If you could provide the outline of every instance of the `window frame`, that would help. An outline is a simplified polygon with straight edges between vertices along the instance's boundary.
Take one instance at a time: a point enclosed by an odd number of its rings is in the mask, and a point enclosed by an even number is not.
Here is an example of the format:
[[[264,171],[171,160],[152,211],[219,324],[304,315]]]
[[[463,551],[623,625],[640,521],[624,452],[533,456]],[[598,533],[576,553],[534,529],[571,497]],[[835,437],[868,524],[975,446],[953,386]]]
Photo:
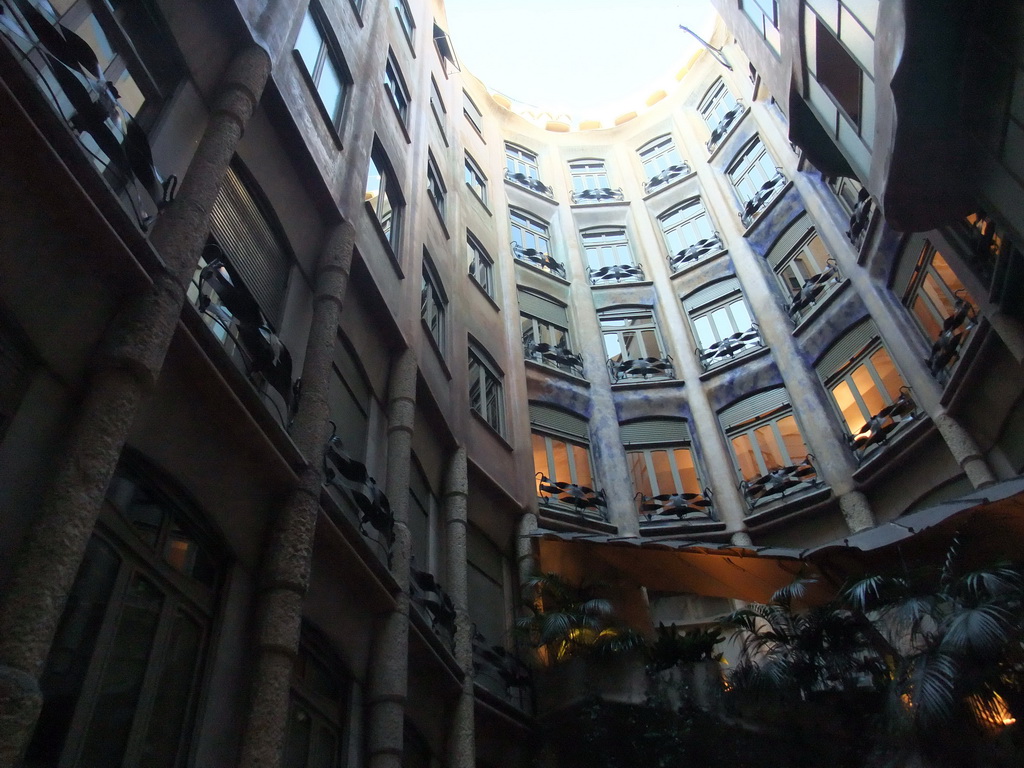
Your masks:
[[[293,54],[325,120],[337,132],[340,128],[353,81],[336,37],[333,32],[319,3],[314,1],[308,7],[293,47]],[[319,46],[312,69],[298,45],[308,19],[319,39]],[[327,104],[320,91],[321,79],[325,70],[329,65],[339,86],[339,94],[333,107]]]
[[[443,359],[447,350],[448,322],[448,309],[449,301],[446,291],[429,254],[424,247],[421,268],[421,303],[420,312],[421,322],[437,350]]]
[[[414,38],[416,26],[415,19],[407,0],[393,0],[393,6],[401,29],[411,49],[415,53]]]
[[[504,375],[491,356],[477,343],[470,339],[468,350],[469,405],[472,411],[500,436],[505,437],[505,399],[503,381]],[[492,401],[490,394],[495,393]]]
[[[411,100],[411,96],[394,51],[389,47],[384,70],[383,83],[385,90],[389,96],[388,100],[395,112],[403,128],[407,131]]]
[[[740,0],[741,9],[757,30],[759,34],[766,42],[778,58],[781,54],[781,41],[779,25],[779,5],[778,0]],[[765,8],[765,2],[772,4],[770,10]]]
[[[829,393],[836,414],[851,438],[862,433],[872,420],[883,410],[895,404],[899,399],[906,383],[895,361],[882,341],[877,336],[870,341],[855,355],[838,369],[822,377],[824,386]],[[855,406],[862,421],[855,429],[843,409],[836,391],[842,385],[846,386],[852,400],[851,406]],[[885,355],[898,381],[894,392],[886,385],[875,359],[880,353]],[[864,370],[873,386],[872,390],[863,390],[856,374]],[[873,411],[867,402],[872,391],[881,402],[880,406]]]
[[[509,214],[512,242],[524,249],[534,249],[537,253],[550,256],[551,242],[550,225],[522,209],[510,207]],[[542,242],[545,247],[538,247]],[[533,242],[533,245],[528,245],[527,242]],[[516,237],[518,230],[520,237]],[[522,221],[516,221],[517,217]]]
[[[745,205],[754,198],[765,185],[774,178],[778,177],[781,171],[767,147],[758,135],[751,139],[736,155],[727,167],[726,174],[741,204]],[[765,178],[757,184],[753,179],[758,171]],[[748,194],[743,191],[747,188],[751,189]],[[770,166],[772,174],[766,173]]]
[[[446,202],[448,191],[439,166],[432,152],[428,150],[426,170],[426,193],[432,204],[435,211],[443,223],[446,215]]]
[[[636,150],[648,182],[671,167],[684,164],[683,160],[672,134],[667,133],[647,142]]]
[[[786,297],[790,302],[801,293],[804,285],[829,272],[831,268],[829,261],[834,264],[834,260],[824,241],[813,226],[811,227],[791,250],[773,266],[773,271]],[[796,263],[809,263],[814,267],[814,271],[796,269]],[[817,253],[811,245],[815,242],[820,243],[822,253]]]
[[[467,247],[470,254],[469,275],[490,299],[495,299],[495,287],[494,260],[474,234],[467,229]]]
[[[653,307],[642,306],[609,307],[597,313],[598,322],[607,366],[612,383],[623,383],[623,376],[633,376],[631,372],[616,374],[616,368],[629,362],[653,358],[659,361],[672,361],[659,329],[657,319]],[[674,371],[670,365],[668,369],[647,372],[642,375],[642,380],[648,380],[648,376],[655,376],[658,380],[674,378]],[[627,358],[626,352],[630,345],[624,339],[627,334],[634,337],[638,346],[635,356]],[[614,356],[608,342],[613,338],[618,351]]]
[[[431,88],[429,100],[431,111],[442,138],[447,146],[448,141],[447,136],[447,110],[440,89],[432,73],[430,77],[431,84]]]
[[[606,163],[603,159],[595,158],[579,158],[568,162],[572,191],[577,194],[596,189],[611,189],[611,184],[608,175]]]
[[[739,102],[722,78],[719,78],[707,91],[698,106],[698,111],[709,130],[714,132],[724,119],[725,115],[739,106]]]
[[[467,150],[465,153],[465,164],[466,184],[482,204],[487,207],[488,203],[487,186],[487,178],[481,169],[479,165]]]
[[[584,259],[588,266],[588,271],[594,271],[612,266],[636,266],[637,262],[630,243],[626,226],[597,226],[580,230],[580,236]],[[612,248],[611,258],[605,259],[601,257],[607,248]],[[620,258],[624,252],[626,259]],[[588,240],[593,242],[588,245]]]
[[[801,427],[790,402],[773,408],[723,430],[730,449],[735,468],[743,483],[748,483],[761,477],[776,469],[799,464],[810,454]],[[779,424],[787,418],[792,418],[803,447],[803,455],[792,455],[786,446]],[[783,462],[769,466],[755,433],[769,426],[776,449]],[[740,458],[736,448],[736,440],[741,437],[745,437],[750,447],[757,473],[750,477],[745,475],[742,468],[744,462]]]
[[[505,141],[506,172],[509,177],[521,174],[530,181],[540,181],[539,170],[539,156],[535,152],[514,143]]]
[[[668,260],[673,273],[681,271],[689,265],[705,257],[726,250],[709,212],[699,196],[680,203],[658,216],[659,225],[668,250]],[[718,249],[701,255],[692,260],[683,260],[682,255],[693,246],[717,238],[719,245]],[[684,241],[679,233],[691,228],[697,230],[698,235],[702,234],[700,223],[707,223],[704,227],[709,232],[706,236]],[[674,217],[692,209],[695,211],[677,222],[668,224]],[[683,244],[679,249],[675,250],[676,244]]]
[[[483,139],[483,114],[470,95],[463,89],[463,114],[478,135]],[[472,111],[468,108],[471,107]]]
[[[375,140],[369,163],[366,199],[364,203],[377,225],[380,233],[389,247],[393,255],[397,256],[402,233],[403,215],[405,204],[405,199],[395,178],[395,171],[381,145]],[[371,192],[369,182],[375,170],[379,181],[378,190],[375,196],[370,197]],[[387,201],[387,212],[382,216],[381,211],[383,206],[381,201]]]

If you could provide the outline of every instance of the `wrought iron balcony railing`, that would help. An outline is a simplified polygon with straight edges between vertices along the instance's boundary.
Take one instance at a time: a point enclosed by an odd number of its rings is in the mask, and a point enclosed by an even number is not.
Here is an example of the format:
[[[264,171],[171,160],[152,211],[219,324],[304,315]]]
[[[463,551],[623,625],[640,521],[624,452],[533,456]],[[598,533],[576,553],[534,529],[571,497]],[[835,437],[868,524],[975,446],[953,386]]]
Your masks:
[[[512,173],[506,169],[504,176],[506,180],[528,189],[534,192],[548,197],[553,199],[553,189],[537,179],[520,172]]]
[[[863,427],[855,434],[848,435],[849,443],[860,461],[872,447],[885,444],[892,432],[898,428],[902,423],[914,420],[917,415],[917,406],[910,393],[909,388],[903,387],[900,395],[891,405],[887,406],[869,418]]]
[[[456,612],[453,602],[431,573],[410,567],[410,598],[412,602],[430,622],[432,629],[447,645],[449,649],[454,651],[454,642],[456,627]]]
[[[830,258],[827,262],[827,266],[825,270],[804,282],[800,289],[792,293],[790,303],[787,309],[789,316],[795,320],[802,311],[814,305],[818,299],[822,295],[830,288],[839,284],[842,279],[836,262]]]
[[[696,352],[699,360],[705,370],[709,369],[748,351],[762,346],[763,342],[756,323],[746,330],[737,332],[713,344],[707,348],[697,348]]]
[[[391,549],[395,541],[394,516],[388,499],[364,465],[344,452],[340,438],[333,433],[324,453],[324,484],[342,491],[353,502],[359,514],[358,524],[360,533],[376,542],[382,548],[390,568],[391,558]],[[372,537],[365,525],[371,526],[377,533],[378,537]]]
[[[607,363],[612,383],[618,383],[628,380],[647,380],[656,379],[663,380],[675,378],[674,366],[671,357],[667,355],[663,357],[650,357],[626,360],[609,359]]]
[[[566,482],[555,482],[538,472],[539,483],[538,487],[542,504],[549,505],[554,502],[573,507],[578,513],[595,512],[604,517],[603,508],[607,506],[604,490],[595,490],[589,487]]]
[[[991,286],[993,279],[999,268],[999,262],[1007,239],[1006,234],[995,220],[990,217],[982,210],[978,210],[976,213],[959,221],[956,228],[962,238],[966,240],[966,251],[963,255],[966,263],[985,286]]]
[[[781,169],[777,169],[776,175],[764,183],[744,205],[743,210],[738,213],[745,228],[751,226],[758,214],[766,208],[768,203],[782,190],[787,181]]]
[[[529,699],[529,692],[532,682],[528,668],[512,653],[500,645],[488,645],[486,638],[474,629],[472,644],[474,677],[476,682],[488,690],[501,696],[508,702],[522,710],[526,709]]]
[[[857,201],[850,216],[848,229],[846,233],[849,240],[855,247],[860,247],[864,240],[874,207],[874,203],[866,188],[859,190]]]
[[[532,248],[525,248],[514,242],[511,242],[511,249],[515,258],[537,268],[555,275],[566,280],[566,271],[564,265],[552,258],[549,254],[538,251]]]
[[[0,33],[20,52],[22,65],[35,80],[41,93],[79,140],[82,149],[96,168],[110,179],[122,202],[143,230],[147,228],[157,212],[172,201],[178,179],[172,175],[163,178],[155,166],[148,136],[121,103],[115,84],[105,79],[97,54],[86,40],[54,19],[49,4],[38,0],[3,0],[0,4]],[[151,198],[149,204],[144,202],[141,193]]]
[[[649,179],[644,185],[644,189],[646,193],[652,192],[659,187],[667,184],[676,179],[691,173],[691,167],[685,162],[672,165]]]
[[[710,136],[706,143],[706,147],[709,153],[713,153],[717,148],[718,145],[727,134],[738,118],[744,112],[745,107],[740,101],[735,106],[723,115],[716,126],[712,131]]]
[[[548,366],[557,368],[578,376],[583,377],[584,373],[582,357],[565,347],[549,344],[551,343],[527,341],[524,345],[524,354],[526,358]]]
[[[977,323],[976,309],[961,295],[963,291],[958,291],[955,297],[953,314],[945,319],[941,331],[933,343],[926,363],[933,376],[944,383],[958,358],[961,346]]]
[[[215,245],[208,245],[207,250],[215,250],[218,255],[200,270],[197,286],[198,294],[196,305],[198,311],[221,328],[228,338],[232,340],[240,354],[242,365],[250,381],[258,388],[265,382],[280,396],[288,413],[279,413],[282,423],[287,424],[297,409],[300,389],[298,381],[292,381],[292,359],[287,348],[266,319],[259,305],[229,261]],[[218,302],[212,301],[211,294],[217,296]]]
[[[573,204],[614,201],[624,201],[624,194],[621,188],[592,188],[571,192],[571,200]]]
[[[784,467],[778,467],[751,481],[741,481],[739,488],[751,510],[764,503],[782,499],[788,494],[819,487],[821,483],[813,463],[814,457],[809,454],[801,463]]]
[[[605,284],[613,282],[617,283],[624,282],[641,282],[645,280],[645,275],[642,266],[638,264],[627,264],[625,265],[615,265],[603,267],[596,269],[588,267],[587,272],[588,280],[592,285]]]
[[[724,251],[724,244],[719,233],[716,231],[709,237],[698,241],[690,245],[673,255],[669,256],[668,260],[671,270],[675,272],[690,264],[695,263],[706,257]]]
[[[660,518],[673,516],[680,520],[702,520],[715,521],[711,489],[705,488],[702,493],[689,493],[661,494],[651,497],[639,493],[639,510],[648,522],[652,522],[655,515]]]

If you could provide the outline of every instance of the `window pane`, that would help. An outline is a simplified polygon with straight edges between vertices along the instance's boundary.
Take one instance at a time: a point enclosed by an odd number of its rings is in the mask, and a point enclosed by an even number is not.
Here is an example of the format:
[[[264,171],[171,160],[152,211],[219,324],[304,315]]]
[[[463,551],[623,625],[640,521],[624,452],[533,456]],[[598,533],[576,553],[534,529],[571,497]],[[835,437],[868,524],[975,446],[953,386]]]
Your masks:
[[[705,349],[711,346],[718,340],[713,331],[710,318],[706,316],[698,318],[694,321],[694,326],[699,346]]]
[[[919,294],[913,301],[912,310],[920,323],[929,339],[936,339],[941,333],[942,326],[935,314],[935,305],[927,300],[923,295]],[[931,279],[930,274],[927,279]]]
[[[753,433],[765,465],[768,470],[776,469],[789,464],[788,457],[784,455],[777,441],[771,424],[767,424],[755,429]]]
[[[680,479],[684,487],[677,489],[681,492],[699,492],[700,486],[696,473],[695,467],[690,449],[684,448],[674,449],[673,454]]]
[[[781,435],[786,452],[789,458],[789,463],[795,463],[804,459],[807,455],[808,451],[797,425],[796,418],[792,415],[788,415],[778,420],[777,424],[779,433]]]
[[[883,384],[885,390],[888,394],[891,401],[895,401],[900,395],[900,389],[904,385],[900,375],[885,348],[877,350],[871,357],[870,360]]]
[[[867,366],[862,364],[853,370],[851,377],[854,385],[864,401],[870,415],[875,415],[885,407],[885,400],[879,391]]]
[[[342,83],[332,63],[328,60],[324,64],[317,86],[318,92],[328,113],[332,119],[336,118],[339,112],[342,93]]]
[[[593,478],[590,468],[589,453],[587,449],[578,445],[572,444],[571,446],[575,465],[576,477],[575,484],[589,487],[593,487]]]
[[[551,468],[553,473],[552,480],[563,482],[573,482],[572,474],[570,470],[569,455],[569,450],[567,444],[561,441],[550,439],[553,457],[553,465]]]
[[[641,451],[627,452],[627,459],[631,476],[633,480],[634,491],[649,497],[655,495],[647,467],[646,457],[645,452]]]
[[[651,451],[651,457],[654,468],[655,480],[658,494],[673,493],[677,490],[670,463],[669,454],[666,450]]]
[[[732,441],[733,450],[737,460],[742,477],[748,481],[758,478],[761,474],[755,456],[752,444],[748,435],[744,434],[733,438]]]
[[[851,433],[856,435],[864,426],[868,415],[863,414],[847,382],[843,380],[833,387],[832,394]]]
[[[539,473],[549,477],[551,472],[548,466],[546,443],[544,436],[533,433],[531,436],[532,449],[535,474]]]

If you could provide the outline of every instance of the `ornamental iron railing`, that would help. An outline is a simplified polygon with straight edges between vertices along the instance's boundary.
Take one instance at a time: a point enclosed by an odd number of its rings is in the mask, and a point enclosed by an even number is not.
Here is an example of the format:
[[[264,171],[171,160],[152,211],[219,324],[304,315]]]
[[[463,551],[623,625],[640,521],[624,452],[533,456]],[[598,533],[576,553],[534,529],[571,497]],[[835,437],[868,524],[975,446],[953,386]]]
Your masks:
[[[805,281],[798,290],[792,292],[790,302],[787,308],[789,316],[795,320],[802,311],[814,305],[821,296],[829,289],[839,284],[842,279],[837,265],[834,259],[830,258],[827,262],[826,269]]]
[[[431,573],[410,567],[410,598],[412,602],[428,620],[434,633],[444,641],[450,650],[454,651],[456,624],[456,612],[453,602]]]
[[[698,241],[681,250],[667,259],[673,272],[679,271],[689,264],[695,263],[708,256],[719,253],[725,249],[724,244],[719,233],[716,231],[709,237]]]
[[[857,433],[848,435],[848,442],[860,461],[873,447],[885,444],[890,436],[901,424],[914,420],[917,416],[917,406],[910,393],[909,388],[903,387],[899,397],[891,404],[882,409],[878,413],[871,416]]]
[[[507,181],[511,182],[537,193],[553,199],[553,189],[537,179],[521,172],[512,173],[506,169],[504,177]]]
[[[395,520],[388,498],[368,471],[365,465],[348,455],[343,449],[341,439],[333,432],[325,449],[323,464],[324,484],[340,491],[352,501],[359,515],[358,528],[361,534],[376,543],[385,555],[390,568],[392,547],[395,540]],[[378,535],[373,537],[367,529],[368,524]]]
[[[776,174],[759,188],[750,199],[745,202],[743,208],[739,213],[741,221],[745,227],[750,227],[758,215],[767,208],[768,203],[782,190],[787,181],[781,169],[777,169]]]
[[[691,168],[688,163],[683,162],[678,164],[674,164],[663,170],[648,180],[644,185],[645,193],[650,193],[654,191],[659,187],[666,185],[678,178],[682,177],[691,173]]]
[[[620,202],[624,200],[624,194],[621,188],[592,188],[571,192],[571,200],[573,204],[614,201]]]
[[[820,487],[821,483],[813,463],[814,457],[809,453],[801,463],[772,469],[763,475],[751,481],[740,481],[739,488],[751,510],[762,504],[783,499],[788,494],[794,494],[804,490]]]
[[[977,323],[977,314],[975,309],[963,296],[963,290],[955,292],[954,313],[944,320],[942,328],[933,343],[928,357],[925,362],[933,375],[942,382],[946,381],[960,354],[960,348]]]
[[[562,278],[566,280],[566,271],[564,265],[554,259],[548,254],[532,248],[525,248],[514,242],[511,242],[511,249],[515,258],[536,268]]]
[[[627,264],[623,265],[614,265],[597,268],[588,267],[587,272],[588,280],[593,285],[625,282],[641,282],[646,279],[642,266],[638,264]]]
[[[862,188],[858,193],[858,197],[850,216],[848,229],[846,234],[851,244],[859,248],[864,240],[874,207],[874,203],[866,188]]]
[[[519,709],[524,711],[528,708],[529,694],[532,682],[529,670],[518,657],[500,645],[489,645],[486,638],[476,630],[474,625],[472,643],[474,678],[477,683]]]
[[[734,358],[746,352],[762,346],[763,344],[757,324],[753,323],[747,330],[737,332],[717,342],[706,348],[697,348],[696,352],[699,360],[705,370],[709,369]]]
[[[21,63],[34,79],[44,97],[76,136],[83,151],[97,170],[107,176],[122,203],[134,217],[142,230],[148,229],[156,213],[172,201],[177,185],[176,175],[162,176],[155,165],[149,140],[145,132],[123,105],[114,83],[106,80],[97,54],[87,41],[55,19],[49,3],[32,0],[3,0],[0,4],[0,32],[21,53]],[[148,205],[142,200],[141,191],[151,199]]]
[[[736,122],[739,116],[744,112],[745,108],[742,102],[737,101],[736,105],[722,116],[706,143],[706,147],[709,153],[713,153],[717,148],[722,139],[728,134],[731,128]]]
[[[693,493],[685,492],[670,494],[661,494],[650,497],[639,493],[639,511],[646,518],[647,522],[652,522],[655,516],[661,518],[673,516],[680,520],[700,520],[715,521],[712,494],[709,488],[705,488],[702,493]]]
[[[558,482],[552,481],[541,473],[537,474],[539,481],[538,488],[541,494],[541,504],[550,505],[554,502],[572,507],[582,515],[587,512],[596,512],[602,517],[606,516],[603,510],[607,505],[604,490],[595,490],[589,487],[566,482]]]
[[[543,342],[526,341],[524,345],[524,354],[527,359],[583,377],[584,373],[582,357],[565,347]]]
[[[675,377],[674,367],[671,357],[667,355],[663,357],[649,357],[626,360],[619,360],[609,359],[607,363],[612,383],[618,383],[631,380],[672,379]]]

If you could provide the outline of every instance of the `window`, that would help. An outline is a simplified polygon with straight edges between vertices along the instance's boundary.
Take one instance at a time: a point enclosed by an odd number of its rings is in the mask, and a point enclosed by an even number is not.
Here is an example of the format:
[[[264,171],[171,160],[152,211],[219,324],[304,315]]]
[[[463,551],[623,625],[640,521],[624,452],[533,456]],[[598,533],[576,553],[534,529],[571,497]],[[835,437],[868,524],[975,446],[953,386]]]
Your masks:
[[[467,232],[467,246],[469,254],[469,274],[490,298],[494,298],[495,294],[493,260],[480,243],[471,233]]]
[[[666,135],[658,138],[641,147],[638,152],[646,177],[651,180],[675,166],[682,166],[683,162],[671,136]]]
[[[307,10],[295,43],[295,52],[329,122],[336,128],[339,124],[348,87],[351,81],[337,51],[333,36],[326,33],[319,16],[318,6],[314,4]]]
[[[569,163],[569,168],[572,181],[573,191],[577,194],[591,190],[611,188],[604,161],[597,159],[581,159]]]
[[[586,420],[576,415],[538,404],[531,404],[529,408],[531,420],[532,444],[535,471],[538,476],[538,494],[543,495],[549,501],[558,501],[584,509],[595,507],[586,504],[593,496],[594,480],[589,451],[589,430]],[[589,490],[590,494],[583,493],[578,497],[581,503],[577,505],[573,503],[575,496],[568,494],[550,497],[549,492],[542,489],[544,482],[540,477],[546,478],[549,483],[564,483]]]
[[[198,524],[201,513],[179,502],[179,495],[122,464],[110,484],[100,520],[88,544],[39,681],[43,697],[42,710],[26,755],[26,766],[106,766],[134,764],[172,768],[187,762],[204,675],[203,670],[218,608],[219,563],[224,558]]]
[[[411,567],[417,570],[437,575],[442,572],[443,534],[440,500],[420,462],[413,455],[409,484],[409,523],[412,560]]]
[[[759,32],[776,54],[780,54],[779,15],[779,3],[775,0],[741,0],[742,9],[753,22]]]
[[[510,212],[511,229],[513,243],[523,249],[532,249],[537,252],[547,254],[550,249],[550,237],[547,224],[517,209],[512,208]]]
[[[407,0],[394,0],[394,8],[403,32],[410,46],[413,47],[414,33],[416,25],[410,8],[408,4]]]
[[[485,206],[487,203],[487,181],[485,176],[473,158],[466,152],[465,159],[465,177],[466,183]]]
[[[728,171],[728,175],[740,201],[744,203],[754,198],[760,193],[768,182],[777,177],[779,171],[773,160],[759,139],[755,139],[735,158]]]
[[[482,138],[483,115],[471,97],[463,90],[464,102],[464,115],[468,121]]]
[[[854,125],[860,125],[861,113],[861,90],[862,72],[858,64],[839,41],[820,20],[816,18],[816,44],[813,71],[822,87],[828,92]]]
[[[721,412],[720,420],[730,443],[739,473],[744,481],[751,484],[771,472],[800,464],[806,458],[808,451],[797,423],[784,388],[777,388],[748,397]]]
[[[705,369],[732,359],[737,355],[758,348],[762,343],[743,296],[738,282],[734,277],[714,283],[686,297],[683,301],[698,347],[699,357]]]
[[[344,764],[349,710],[349,692],[352,681],[338,672],[345,667],[330,648],[329,641],[310,626],[306,625],[302,628],[299,651],[294,662],[290,691],[288,716],[281,768],[338,768]]]
[[[879,418],[878,428],[887,426],[886,433],[896,422],[884,425],[893,404],[900,400],[904,383],[890,356],[878,337],[876,329],[870,321],[866,321],[846,333],[822,358],[816,366],[819,375],[832,397],[843,420],[852,436],[860,436],[866,428],[874,430],[875,426],[868,423]],[[885,434],[879,434],[877,439],[883,439]]]
[[[427,194],[433,204],[436,213],[440,216],[443,222],[445,214],[445,202],[447,191],[439,168],[432,154],[428,151],[427,168]]]
[[[395,181],[391,166],[379,146],[375,146],[370,162],[365,197],[366,203],[373,213],[393,251],[397,253],[400,237],[401,214],[404,206],[404,201]]]
[[[839,284],[839,274],[834,261],[814,227],[809,225],[806,215],[801,215],[782,235],[769,251],[766,258],[784,291],[790,316],[795,317],[804,309],[813,305],[828,287]]]
[[[523,148],[509,143],[505,143],[506,169],[508,175],[514,177],[518,174],[526,180],[535,181],[539,180],[539,172],[537,162],[537,155]]]
[[[701,494],[701,486],[690,445],[690,436],[686,421],[662,419],[630,422],[619,426],[635,493],[649,499],[662,495]],[[665,511],[672,511],[670,505]]]
[[[831,258],[829,253],[818,235],[812,231],[806,238],[776,266],[775,271],[781,283],[790,295],[798,294],[809,282],[827,269],[827,261]]]
[[[439,351],[443,354],[446,348],[446,315],[448,301],[436,272],[425,249],[424,250],[422,268],[421,291],[421,318],[425,326]]]
[[[447,143],[446,132],[446,109],[437,83],[433,76],[431,76],[430,108],[441,135]]]
[[[669,263],[673,271],[677,271],[707,255],[721,251],[723,247],[701,200],[695,199],[683,203],[660,216],[659,220],[669,251]]]
[[[698,110],[708,128],[714,132],[722,124],[728,120],[727,116],[737,108],[738,102],[723,81],[719,79],[707,93],[700,103]]]
[[[567,307],[546,297],[520,288],[518,294],[521,319],[521,329],[525,358],[542,364],[582,375],[582,359],[572,352],[568,328],[569,324]]]
[[[330,420],[334,422],[337,436],[341,439],[342,448],[347,455],[361,463],[367,463],[369,428],[371,420],[371,410],[374,406],[372,390],[354,354],[343,340],[339,339],[335,346],[327,394]]]
[[[636,265],[624,228],[617,227],[587,229],[581,232],[584,252],[588,265],[588,274],[592,283],[597,283],[612,280],[642,280],[644,276],[642,270]]]
[[[504,413],[503,376],[485,352],[475,345],[471,344],[469,350],[469,393],[471,410],[476,413],[499,434],[504,434]]]
[[[410,100],[410,96],[393,51],[389,49],[384,76],[384,85],[391,102],[397,113],[403,126],[407,124]]]
[[[504,588],[507,559],[499,547],[475,526],[470,525],[467,530],[467,552],[468,602],[470,617],[478,634],[483,637],[485,645],[504,645],[507,633],[507,614],[510,606]],[[505,696],[503,684],[500,695]]]
[[[644,308],[619,308],[601,311],[598,315],[609,369],[613,382],[631,379],[670,378],[673,374],[671,363],[660,340],[652,310]]]

